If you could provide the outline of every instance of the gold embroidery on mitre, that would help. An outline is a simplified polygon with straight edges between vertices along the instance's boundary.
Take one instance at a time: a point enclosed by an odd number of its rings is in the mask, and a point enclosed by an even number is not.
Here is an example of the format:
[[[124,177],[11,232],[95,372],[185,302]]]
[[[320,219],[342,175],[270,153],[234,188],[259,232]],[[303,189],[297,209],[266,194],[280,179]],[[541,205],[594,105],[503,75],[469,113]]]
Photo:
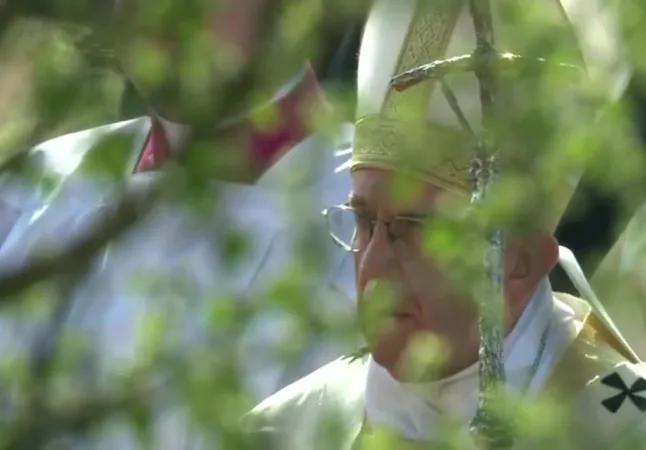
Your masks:
[[[357,122],[353,147],[353,168],[364,165],[386,169],[395,168],[401,172],[407,173],[437,185],[445,189],[465,195],[469,192],[469,179],[462,175],[468,172],[472,157],[473,144],[466,134],[457,128],[427,123],[423,124],[406,122],[376,114],[364,117]]]
[[[465,5],[464,0],[423,0],[418,2],[412,24],[404,41],[401,54],[393,76],[422,65],[446,57],[446,51],[455,28],[460,14]],[[388,91],[381,113],[391,117],[412,113],[418,118],[427,120],[430,99],[435,86],[435,80],[428,80],[402,92]]]
[[[367,165],[377,167],[403,170],[449,190],[467,194],[469,190],[468,170],[473,154],[473,145],[460,128],[430,124],[428,118],[430,99],[436,83],[432,80],[427,80],[402,92],[388,91],[380,113],[359,119],[356,125],[351,170]],[[434,0],[418,2],[412,23],[403,44],[401,54],[393,75],[444,57],[459,16],[465,5],[464,0]]]

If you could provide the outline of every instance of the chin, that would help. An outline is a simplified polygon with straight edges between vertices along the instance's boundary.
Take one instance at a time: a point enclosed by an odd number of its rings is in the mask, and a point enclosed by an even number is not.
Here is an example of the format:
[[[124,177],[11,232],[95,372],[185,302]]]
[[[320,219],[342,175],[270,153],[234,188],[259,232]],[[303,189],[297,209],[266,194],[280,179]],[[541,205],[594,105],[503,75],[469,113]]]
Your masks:
[[[407,377],[405,377],[402,368],[402,363],[405,357],[405,350],[408,346],[410,339],[408,333],[404,335],[397,333],[391,333],[381,338],[375,345],[371,345],[371,350],[372,356],[375,362],[388,371],[391,376],[399,381],[406,381]]]
[[[385,350],[378,347],[372,351],[372,356],[375,362],[388,371],[391,376],[399,381],[403,381],[400,371],[398,370],[400,357],[401,352],[394,353],[390,350]]]
[[[391,333],[383,338],[375,345],[370,347],[374,361],[388,371],[392,377],[401,382],[419,382],[437,378],[441,373],[448,349],[445,342],[430,333],[417,331],[413,332],[408,331],[401,333]],[[409,351],[415,348],[423,349],[423,352]]]

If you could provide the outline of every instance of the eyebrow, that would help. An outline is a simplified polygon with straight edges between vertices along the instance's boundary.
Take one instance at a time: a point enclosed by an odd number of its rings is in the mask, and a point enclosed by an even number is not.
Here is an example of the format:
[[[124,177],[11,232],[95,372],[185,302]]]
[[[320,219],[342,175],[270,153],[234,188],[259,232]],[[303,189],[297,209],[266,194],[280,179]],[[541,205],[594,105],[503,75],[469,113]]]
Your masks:
[[[363,198],[353,193],[351,193],[346,204],[351,207],[360,211],[365,212],[369,210],[368,204],[366,200]]]
[[[363,198],[353,193],[351,193],[346,204],[348,206],[354,209],[358,212],[365,215],[371,215],[371,211],[367,201]],[[423,213],[417,212],[402,212],[396,215],[397,217],[406,218],[414,220],[423,220],[433,215],[432,212]]]

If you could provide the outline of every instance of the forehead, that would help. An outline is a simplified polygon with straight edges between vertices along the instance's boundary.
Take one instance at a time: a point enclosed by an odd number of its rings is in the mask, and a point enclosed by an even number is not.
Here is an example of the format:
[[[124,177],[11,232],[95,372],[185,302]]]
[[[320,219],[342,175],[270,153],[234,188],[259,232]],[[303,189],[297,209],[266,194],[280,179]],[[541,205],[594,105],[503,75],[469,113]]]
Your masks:
[[[372,168],[358,168],[352,172],[352,191],[351,200],[354,205],[373,212],[386,211],[391,213],[408,212],[423,212],[433,209],[446,194],[445,190],[437,186],[410,176],[396,174],[392,171]]]

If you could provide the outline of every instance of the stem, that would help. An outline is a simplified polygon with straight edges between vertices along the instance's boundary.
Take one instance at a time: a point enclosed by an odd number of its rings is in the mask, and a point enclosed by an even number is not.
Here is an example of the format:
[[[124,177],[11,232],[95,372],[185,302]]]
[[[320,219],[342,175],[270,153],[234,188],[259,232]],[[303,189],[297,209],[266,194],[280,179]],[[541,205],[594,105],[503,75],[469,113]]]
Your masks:
[[[472,430],[485,446],[490,449],[509,449],[513,443],[513,437],[493,409],[492,398],[497,392],[496,387],[504,385],[505,379],[502,339],[503,341],[504,293],[503,277],[504,273],[504,239],[502,231],[498,229],[490,234],[488,240],[489,244],[485,258],[485,270],[491,285],[491,296],[485,295],[481,298],[479,324],[480,335],[479,358],[479,399],[477,411],[470,425]],[[487,200],[490,194],[491,188],[498,176],[498,150],[488,131],[496,119],[495,105],[498,88],[497,53],[494,47],[494,38],[492,22],[491,7],[489,0],[469,0],[469,6],[473,21],[477,43],[473,55],[474,59],[482,62],[473,68],[479,84],[483,126],[485,131],[484,143],[477,148],[477,155],[472,169],[473,185],[472,202],[477,204]]]

